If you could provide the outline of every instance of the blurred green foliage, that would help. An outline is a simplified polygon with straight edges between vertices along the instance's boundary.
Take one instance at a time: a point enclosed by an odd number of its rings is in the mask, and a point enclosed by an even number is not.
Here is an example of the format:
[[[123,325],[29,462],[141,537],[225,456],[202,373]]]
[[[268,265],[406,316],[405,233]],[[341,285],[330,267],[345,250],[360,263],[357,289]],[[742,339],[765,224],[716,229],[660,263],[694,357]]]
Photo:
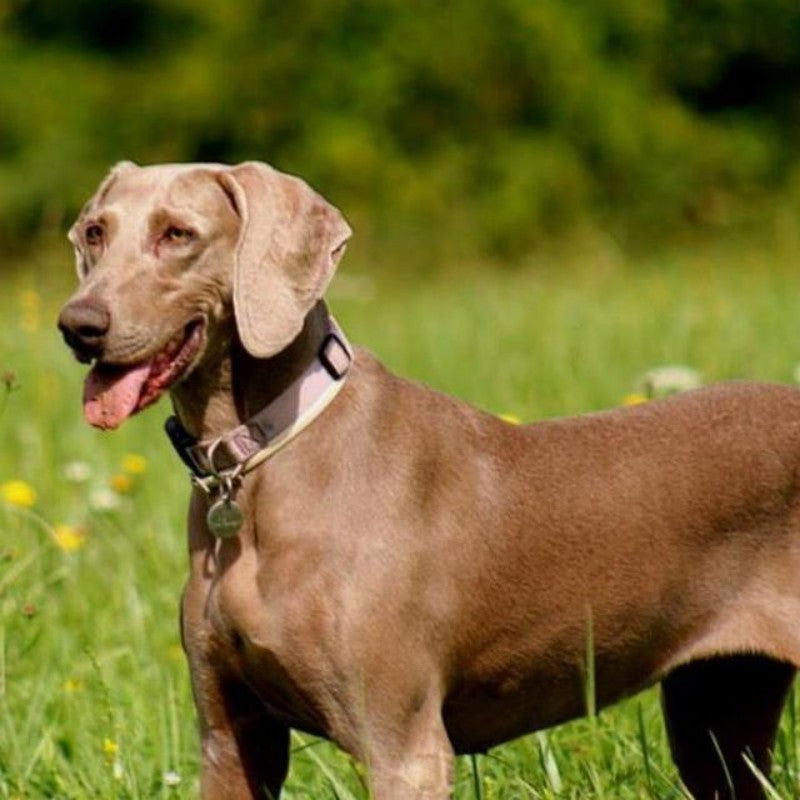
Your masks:
[[[77,0],[0,0],[0,240],[9,248],[46,229],[64,227],[112,162],[126,157],[141,163],[176,160],[235,161],[258,158],[303,176],[346,211],[360,237],[385,243],[409,242],[444,255],[518,259],[545,242],[581,229],[609,230],[619,241],[734,223],[774,196],[800,206],[800,2],[789,0],[437,0],[415,4],[402,0]]]

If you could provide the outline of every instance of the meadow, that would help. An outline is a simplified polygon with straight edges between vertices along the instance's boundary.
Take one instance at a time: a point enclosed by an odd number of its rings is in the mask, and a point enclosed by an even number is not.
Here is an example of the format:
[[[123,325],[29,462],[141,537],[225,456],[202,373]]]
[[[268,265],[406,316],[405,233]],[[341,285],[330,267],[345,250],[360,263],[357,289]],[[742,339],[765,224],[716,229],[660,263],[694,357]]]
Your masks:
[[[193,706],[178,634],[178,602],[186,569],[184,519],[189,480],[160,430],[169,408],[166,400],[111,435],[92,430],[82,420],[80,400],[84,367],[73,361],[53,326],[59,304],[68,292],[67,278],[40,280],[46,269],[6,277],[0,305],[0,770],[0,798],[192,798],[198,795],[198,747]],[[433,277],[396,278],[345,264],[330,293],[330,305],[352,340],[374,350],[391,368],[492,411],[528,422],[548,416],[586,412],[630,402],[640,375],[660,365],[679,364],[697,368],[706,382],[746,378],[791,382],[800,357],[800,271],[791,245],[765,250],[731,243],[654,256],[634,265],[599,247],[563,263],[545,258],[512,272],[450,267]],[[587,717],[555,729],[536,733],[479,756],[458,760],[457,800],[507,798],[629,800],[685,797],[670,761],[656,687],[598,714],[587,690]],[[291,800],[367,798],[363,770],[330,744],[295,733],[291,774],[284,795]],[[775,798],[800,798],[798,697],[793,693],[784,715],[774,768]],[[67,276],[70,258],[64,250],[58,270]]]

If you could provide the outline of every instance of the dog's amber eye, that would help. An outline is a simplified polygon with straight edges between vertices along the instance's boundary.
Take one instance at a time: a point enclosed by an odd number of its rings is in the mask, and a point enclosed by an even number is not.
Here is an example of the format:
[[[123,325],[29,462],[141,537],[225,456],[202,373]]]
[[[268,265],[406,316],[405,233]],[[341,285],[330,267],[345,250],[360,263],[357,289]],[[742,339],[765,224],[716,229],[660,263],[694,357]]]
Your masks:
[[[102,244],[104,233],[103,227],[95,222],[86,226],[84,231],[84,235],[86,242],[89,246],[97,246]]]
[[[171,243],[178,244],[186,244],[194,238],[194,234],[190,229],[177,226],[169,226],[164,233],[164,239]]]

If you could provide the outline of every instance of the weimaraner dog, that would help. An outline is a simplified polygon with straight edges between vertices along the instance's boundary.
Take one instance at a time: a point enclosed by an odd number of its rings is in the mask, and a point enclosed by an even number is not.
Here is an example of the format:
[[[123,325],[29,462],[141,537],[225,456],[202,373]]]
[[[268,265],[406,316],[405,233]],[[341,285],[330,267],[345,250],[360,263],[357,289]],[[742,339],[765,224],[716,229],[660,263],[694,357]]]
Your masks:
[[[114,167],[71,230],[81,284],[60,314],[59,327],[80,361],[94,362],[85,384],[84,411],[90,424],[112,429],[169,390],[175,411],[168,433],[195,481],[189,514],[190,574],[182,602],[182,631],[203,738],[203,798],[277,797],[288,772],[290,727],[327,737],[367,765],[371,794],[379,800],[444,799],[451,793],[454,754],[480,750],[585,713],[588,664],[593,664],[598,707],[661,680],[667,732],[680,777],[697,800],[762,798],[781,709],[800,657],[800,391],[773,385],[733,383],[627,409],[515,426],[390,373],[367,351],[351,348],[321,300],[351,232],[341,214],[301,181],[260,163],[139,166],[126,162]]]

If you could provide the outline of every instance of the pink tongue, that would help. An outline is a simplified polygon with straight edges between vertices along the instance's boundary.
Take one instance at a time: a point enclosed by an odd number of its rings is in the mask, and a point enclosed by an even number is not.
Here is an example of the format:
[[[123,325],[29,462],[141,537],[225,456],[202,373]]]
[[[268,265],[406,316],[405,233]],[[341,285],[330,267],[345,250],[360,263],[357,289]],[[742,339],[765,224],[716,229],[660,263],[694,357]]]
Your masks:
[[[146,363],[129,368],[113,368],[96,365],[89,373],[85,381],[83,402],[85,419],[93,426],[103,429],[115,429],[136,410],[142,392],[142,388],[150,372],[151,364]]]

